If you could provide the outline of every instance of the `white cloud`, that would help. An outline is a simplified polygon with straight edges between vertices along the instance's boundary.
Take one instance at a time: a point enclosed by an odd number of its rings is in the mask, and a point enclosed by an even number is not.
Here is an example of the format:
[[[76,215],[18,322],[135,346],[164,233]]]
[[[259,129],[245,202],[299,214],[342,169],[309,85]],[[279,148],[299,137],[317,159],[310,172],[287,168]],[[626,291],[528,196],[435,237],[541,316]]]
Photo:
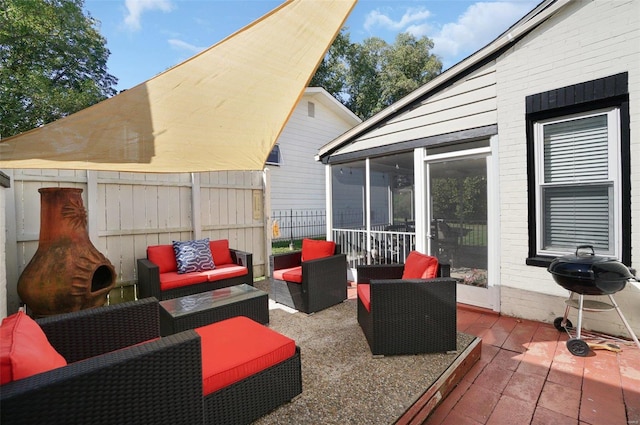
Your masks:
[[[168,42],[170,46],[178,50],[182,50],[187,51],[191,53],[198,53],[204,50],[205,48],[206,47],[202,47],[196,46],[178,39],[169,39]]]
[[[364,27],[368,32],[375,27],[401,32],[405,32],[407,27],[416,23],[422,23],[428,19],[431,15],[431,12],[422,7],[420,8],[408,8],[399,21],[395,21],[383,13],[379,10],[374,10],[368,13],[365,20]]]
[[[440,31],[430,37],[434,42],[433,52],[443,58],[444,68],[447,68],[459,60],[473,53],[490,42],[512,25],[534,7],[536,2],[483,2],[473,4],[458,18],[457,22],[442,25]]]
[[[363,28],[370,33],[389,31],[397,33],[407,32],[419,38],[425,35],[434,41],[433,53],[437,54],[442,60],[445,69],[489,43],[533,8],[540,0],[511,0],[513,1],[478,2],[471,5],[461,14],[455,22],[436,22],[437,16],[430,11],[423,7],[415,8],[408,8],[402,17],[398,20],[393,19],[388,10],[375,9],[367,14]]]
[[[143,13],[147,11],[158,10],[165,12],[169,12],[173,9],[173,5],[170,0],[125,0],[125,6],[127,10],[127,14],[124,19],[124,22],[127,28],[134,31],[138,30],[142,27],[140,21]]]

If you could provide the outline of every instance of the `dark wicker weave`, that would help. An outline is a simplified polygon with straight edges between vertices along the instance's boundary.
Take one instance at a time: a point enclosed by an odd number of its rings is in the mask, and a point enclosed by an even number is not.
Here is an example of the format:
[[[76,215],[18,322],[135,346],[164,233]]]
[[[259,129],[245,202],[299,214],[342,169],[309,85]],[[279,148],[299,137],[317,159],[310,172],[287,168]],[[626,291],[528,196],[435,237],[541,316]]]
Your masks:
[[[429,353],[455,351],[457,338],[456,321],[456,280],[449,277],[449,265],[442,265],[439,270],[439,277],[434,279],[401,280],[404,264],[384,265],[358,266],[357,271],[358,283],[370,283],[371,309],[369,313],[358,297],[358,321],[374,355],[391,355]]]
[[[192,330],[143,344],[135,345],[146,340],[159,337],[158,300],[149,299],[66,314],[39,320],[51,343],[70,362],[68,366],[2,385],[0,392],[1,407],[0,422],[6,424],[196,424],[203,422],[202,389],[202,369],[200,337]]]
[[[297,346],[295,356],[225,388],[204,397],[205,423],[212,425],[217,424],[234,425],[247,424],[252,422],[281,405],[291,400],[302,392],[302,384],[300,350]]]
[[[175,317],[163,308],[160,309],[161,333],[164,336],[190,329],[194,329],[201,326],[238,316],[245,316],[261,324],[268,324],[269,320],[268,297],[268,293],[255,289],[262,294],[253,298],[244,299],[231,303],[198,311],[188,314]],[[192,297],[197,295],[191,295],[187,297]]]
[[[209,282],[193,284],[182,287],[166,290],[160,290],[160,275],[158,266],[147,259],[137,259],[138,277],[138,295],[140,298],[153,297],[162,300],[181,297],[197,293],[209,291],[226,287],[238,285],[243,283],[253,285],[253,264],[252,253],[245,252],[233,249],[230,249],[231,256],[234,263],[248,268],[248,274],[246,275]]]
[[[293,267],[302,266],[302,283],[283,281],[270,277],[270,296],[277,302],[308,314],[319,311],[344,301],[347,297],[347,263],[345,254],[340,254],[340,246],[336,244],[336,250],[333,256],[302,262],[301,257],[301,251],[270,256],[270,270],[272,271]]]

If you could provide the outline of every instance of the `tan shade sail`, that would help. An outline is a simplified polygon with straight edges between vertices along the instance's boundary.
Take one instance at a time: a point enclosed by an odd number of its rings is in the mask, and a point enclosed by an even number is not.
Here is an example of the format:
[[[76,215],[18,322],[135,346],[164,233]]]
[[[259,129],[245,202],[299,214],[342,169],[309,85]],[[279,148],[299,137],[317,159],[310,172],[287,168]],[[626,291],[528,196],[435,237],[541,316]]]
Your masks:
[[[46,168],[152,172],[192,172],[234,170],[261,170],[270,151],[323,57],[355,5],[356,0],[290,0],[265,16],[190,59],[127,91],[69,116],[44,126],[0,141],[0,168]]]

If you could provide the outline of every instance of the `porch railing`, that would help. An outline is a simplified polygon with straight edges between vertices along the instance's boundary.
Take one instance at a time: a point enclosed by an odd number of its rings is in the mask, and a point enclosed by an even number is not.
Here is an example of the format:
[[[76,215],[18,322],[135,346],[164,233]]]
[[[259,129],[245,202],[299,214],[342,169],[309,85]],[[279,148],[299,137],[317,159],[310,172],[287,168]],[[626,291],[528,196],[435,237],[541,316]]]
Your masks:
[[[395,231],[373,230],[369,232],[363,229],[333,229],[332,234],[334,241],[341,245],[342,252],[346,254],[348,263],[350,268],[354,268],[358,265],[369,264],[384,264],[404,262],[410,251],[415,248],[415,233],[411,232]],[[367,243],[369,237],[371,243]]]

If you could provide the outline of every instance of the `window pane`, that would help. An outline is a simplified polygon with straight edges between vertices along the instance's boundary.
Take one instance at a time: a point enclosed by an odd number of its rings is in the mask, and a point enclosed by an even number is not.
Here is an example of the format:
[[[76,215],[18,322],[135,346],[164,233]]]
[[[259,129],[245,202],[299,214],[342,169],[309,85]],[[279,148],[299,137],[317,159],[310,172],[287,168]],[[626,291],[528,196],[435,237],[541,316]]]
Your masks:
[[[591,117],[544,125],[544,183],[562,183],[578,181],[590,181],[605,180],[609,178],[608,165],[608,148],[607,115],[600,115]]]
[[[273,148],[268,157],[266,161],[267,164],[279,165],[281,161],[280,160],[280,152],[279,145],[275,144]]]
[[[610,185],[589,186],[547,187],[543,189],[544,220],[543,249],[553,251],[562,251],[575,249],[577,245],[588,244],[593,245],[596,251],[604,253],[613,253],[613,248],[609,237],[612,225],[611,220]]]

